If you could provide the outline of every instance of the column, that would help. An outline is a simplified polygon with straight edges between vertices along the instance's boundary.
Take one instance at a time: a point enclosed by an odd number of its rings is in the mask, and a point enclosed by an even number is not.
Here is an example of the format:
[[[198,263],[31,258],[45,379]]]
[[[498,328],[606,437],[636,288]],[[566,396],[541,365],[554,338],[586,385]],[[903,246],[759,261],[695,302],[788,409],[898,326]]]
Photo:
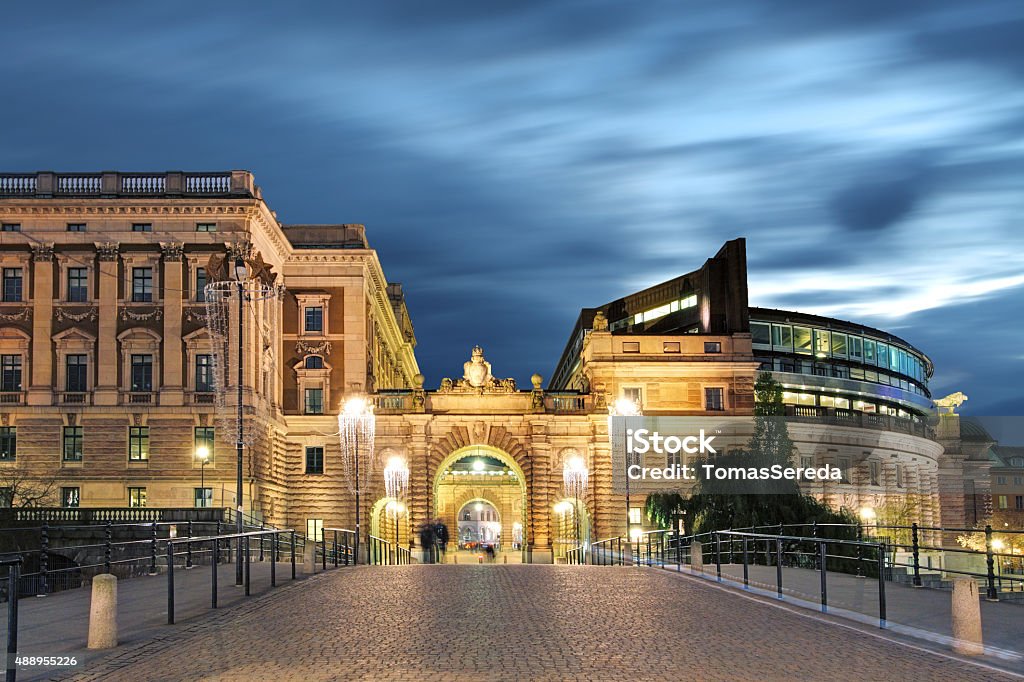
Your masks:
[[[118,401],[118,369],[120,362],[118,351],[117,333],[118,297],[120,273],[119,268],[119,244],[111,243],[96,243],[98,263],[99,301],[98,311],[99,315],[98,328],[97,379],[94,394],[94,403],[98,405],[116,405]]]
[[[182,254],[184,246],[180,243],[160,243],[164,262],[163,275],[163,329],[162,380],[160,390],[160,405],[182,405],[184,401],[183,378],[182,308],[184,284]]]
[[[53,244],[42,244],[32,248],[32,335],[30,364],[31,368],[31,378],[27,397],[28,405],[52,405],[53,370],[52,331],[53,303]]]

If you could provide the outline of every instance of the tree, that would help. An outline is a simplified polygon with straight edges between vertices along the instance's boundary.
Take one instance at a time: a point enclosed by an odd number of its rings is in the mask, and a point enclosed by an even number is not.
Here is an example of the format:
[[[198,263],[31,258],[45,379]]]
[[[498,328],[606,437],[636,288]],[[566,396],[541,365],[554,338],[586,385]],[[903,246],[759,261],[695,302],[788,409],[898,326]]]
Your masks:
[[[47,506],[53,504],[55,496],[57,482],[55,476],[47,476],[31,475],[22,468],[16,466],[0,468],[0,506],[22,508]]]
[[[682,511],[685,507],[686,501],[679,493],[673,492],[655,493],[648,494],[645,505],[645,515],[650,522],[662,529],[671,528],[674,520]]]

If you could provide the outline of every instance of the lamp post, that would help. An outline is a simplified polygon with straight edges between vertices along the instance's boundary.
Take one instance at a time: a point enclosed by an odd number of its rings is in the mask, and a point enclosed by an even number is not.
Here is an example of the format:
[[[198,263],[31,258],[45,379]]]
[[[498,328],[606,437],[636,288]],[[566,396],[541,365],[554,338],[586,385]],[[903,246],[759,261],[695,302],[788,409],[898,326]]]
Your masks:
[[[399,533],[398,516],[405,508],[402,502],[407,491],[409,479],[409,470],[405,457],[396,455],[389,458],[384,468],[383,472],[385,487],[385,495],[392,500],[388,502],[388,508],[394,512],[395,520],[395,537],[396,557],[399,544]]]
[[[201,507],[206,508],[205,483],[205,467],[208,462],[210,453],[208,447],[204,446],[200,446],[195,453],[196,457],[201,463],[201,495],[202,502]]]
[[[243,531],[243,449],[244,445],[243,434],[244,423],[243,396],[243,347],[245,282],[248,276],[248,271],[244,258],[239,255],[234,261],[234,274],[237,285],[237,308],[238,318],[237,351],[238,355],[237,370],[236,453],[236,532],[240,535]],[[236,542],[236,585],[243,585],[243,562],[241,537]]]
[[[360,562],[361,507],[360,444],[372,457],[375,431],[375,422],[372,402],[361,396],[353,396],[345,402],[339,415],[339,435],[342,454],[346,464],[346,468],[350,475],[350,484],[355,496],[355,533],[354,546],[355,564]]]
[[[642,416],[642,412],[639,404],[631,399],[625,398],[620,398],[613,403],[609,408],[609,438],[611,438],[612,426],[612,418],[617,416],[628,417]],[[630,464],[629,450],[624,448],[626,521],[627,531],[627,536],[631,537],[630,514],[630,481],[628,473]]]
[[[579,498],[585,491],[588,483],[589,475],[586,463],[580,455],[573,455],[565,459],[563,466],[563,485],[565,494],[573,497],[574,501],[575,540],[577,546],[582,547],[579,505]]]

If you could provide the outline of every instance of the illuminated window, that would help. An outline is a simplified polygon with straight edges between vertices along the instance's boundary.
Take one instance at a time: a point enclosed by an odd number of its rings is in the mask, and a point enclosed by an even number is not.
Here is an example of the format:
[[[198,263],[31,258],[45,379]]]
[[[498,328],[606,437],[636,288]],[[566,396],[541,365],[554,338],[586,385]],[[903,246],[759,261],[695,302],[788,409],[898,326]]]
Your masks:
[[[306,538],[315,541],[319,541],[323,540],[323,519],[307,519],[307,523]]]
[[[128,455],[129,461],[148,461],[149,457],[149,427],[129,427],[129,442]]]
[[[136,508],[142,508],[146,506],[147,496],[147,491],[145,487],[128,487],[128,497],[129,507]]]
[[[62,446],[62,459],[66,462],[81,462],[83,457],[83,427],[79,426],[68,426],[63,427]]]
[[[826,330],[813,329],[814,347],[814,354],[819,357],[824,357],[830,355],[830,333]]]
[[[810,354],[812,351],[811,341],[812,342],[811,330],[809,328],[793,326],[793,340],[795,352],[800,353]]]
[[[641,524],[642,520],[642,511],[640,507],[630,507],[629,512],[629,523],[633,525]]]
[[[722,353],[721,342],[704,342],[704,353],[713,354]]]
[[[62,507],[71,508],[76,508],[80,506],[80,488],[76,486],[74,487],[62,487],[61,490],[60,503]]]
[[[1008,495],[998,495],[998,509],[1008,509]]]
[[[194,488],[194,505],[198,508],[207,508],[213,506],[213,490],[209,487],[200,488]]]
[[[842,333],[832,332],[831,337],[832,354],[839,356],[847,356],[847,335]]]
[[[680,342],[669,342],[665,341],[667,342],[663,342],[663,353],[680,353]]]
[[[15,461],[17,448],[16,427],[0,427],[0,461]]]

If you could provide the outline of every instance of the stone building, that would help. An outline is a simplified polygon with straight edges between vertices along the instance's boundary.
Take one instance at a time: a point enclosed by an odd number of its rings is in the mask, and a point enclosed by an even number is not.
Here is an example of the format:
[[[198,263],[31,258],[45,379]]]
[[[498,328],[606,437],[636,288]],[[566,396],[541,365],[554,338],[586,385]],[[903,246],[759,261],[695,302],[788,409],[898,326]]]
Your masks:
[[[847,472],[843,481],[809,488],[837,507],[882,506],[888,494],[913,494],[916,504],[902,512],[927,525],[946,520],[941,480],[952,491],[961,474],[931,430],[936,421],[927,385],[932,363],[909,344],[880,330],[832,319],[748,307],[745,240],[731,240],[695,271],[602,306],[582,310],[548,384],[536,373],[529,388],[493,374],[482,348],[473,348],[461,370],[428,391],[415,359],[416,338],[400,285],[388,282],[362,225],[285,225],[280,222],[247,171],[211,173],[0,174],[0,361],[0,489],[13,471],[55,481],[54,503],[72,506],[235,507],[235,447],[217,394],[216,349],[206,325],[205,288],[220,262],[244,259],[246,274],[284,285],[284,295],[249,300],[242,313],[244,430],[253,436],[243,452],[243,507],[268,523],[304,529],[352,527],[356,508],[339,443],[337,413],[346,397],[367,393],[375,408],[375,447],[364,463],[371,473],[359,499],[364,532],[415,544],[417,526],[438,517],[455,531],[469,506],[488,505],[505,547],[522,544],[534,561],[549,561],[580,538],[620,535],[628,525],[624,497],[612,490],[608,411],[622,397],[639,405],[645,415],[723,416],[753,414],[755,376],[770,370],[785,387],[801,464],[831,463]],[[402,505],[388,505],[381,468],[394,457],[407,462],[410,488]],[[562,473],[569,462],[582,462],[590,478],[581,498],[567,506]],[[640,525],[643,500],[633,498],[628,516]],[[6,498],[18,505],[18,491],[8,484]]]

